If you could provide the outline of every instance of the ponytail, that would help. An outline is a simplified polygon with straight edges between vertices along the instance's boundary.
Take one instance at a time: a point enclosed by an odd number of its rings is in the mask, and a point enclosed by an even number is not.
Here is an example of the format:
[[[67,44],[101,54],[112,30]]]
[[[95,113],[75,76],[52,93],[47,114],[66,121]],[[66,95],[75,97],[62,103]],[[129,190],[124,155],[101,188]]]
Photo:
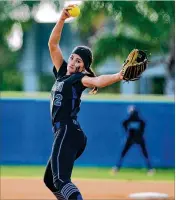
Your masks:
[[[89,74],[91,77],[96,77],[95,73],[94,73],[90,67],[89,67],[87,68],[86,69],[86,70]],[[98,89],[99,88],[95,87],[88,93],[91,94],[96,94],[98,90]]]

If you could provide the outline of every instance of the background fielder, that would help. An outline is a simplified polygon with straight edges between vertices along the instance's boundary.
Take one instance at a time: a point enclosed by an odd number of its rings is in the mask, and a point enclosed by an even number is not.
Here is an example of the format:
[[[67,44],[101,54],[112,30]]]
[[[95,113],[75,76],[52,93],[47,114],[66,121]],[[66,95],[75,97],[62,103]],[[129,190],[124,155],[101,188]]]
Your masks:
[[[129,115],[128,119],[124,120],[123,123],[123,127],[127,133],[128,134],[126,142],[121,154],[119,161],[116,163],[115,167],[112,168],[113,172],[114,173],[115,173],[120,170],[123,160],[125,156],[129,150],[134,144],[138,144],[141,148],[143,155],[145,159],[148,170],[148,174],[153,174],[154,170],[152,168],[151,163],[149,159],[148,153],[146,147],[144,136],[145,124],[144,120],[142,120],[139,116],[139,114],[135,106],[131,105],[133,106],[129,106],[127,112],[128,110]]]

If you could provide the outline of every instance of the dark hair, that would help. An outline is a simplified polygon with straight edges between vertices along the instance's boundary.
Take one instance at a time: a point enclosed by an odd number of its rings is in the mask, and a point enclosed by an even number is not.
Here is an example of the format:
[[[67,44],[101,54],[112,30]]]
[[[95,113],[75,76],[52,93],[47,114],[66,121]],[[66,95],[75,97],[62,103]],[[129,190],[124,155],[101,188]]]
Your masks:
[[[90,74],[87,75],[90,75],[92,77],[96,77],[95,73],[94,73],[90,67],[85,70]],[[88,93],[92,94],[96,94],[98,90],[98,89],[99,88],[95,87]]]

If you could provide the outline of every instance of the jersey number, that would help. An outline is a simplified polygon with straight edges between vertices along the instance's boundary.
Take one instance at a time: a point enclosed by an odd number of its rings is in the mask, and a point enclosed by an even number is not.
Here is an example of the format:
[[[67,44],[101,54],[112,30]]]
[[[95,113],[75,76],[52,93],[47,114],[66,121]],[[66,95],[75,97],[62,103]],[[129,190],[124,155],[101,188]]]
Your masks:
[[[51,101],[50,110],[52,110],[53,104],[56,106],[61,106],[61,102],[63,98],[64,97],[60,94],[56,94],[55,96],[55,92],[57,92],[55,91],[62,92],[63,87],[64,83],[65,82],[55,82],[55,83],[52,88],[51,95]]]
[[[61,102],[63,98],[64,97],[60,94],[56,94],[55,96],[54,105],[59,106],[61,106]]]

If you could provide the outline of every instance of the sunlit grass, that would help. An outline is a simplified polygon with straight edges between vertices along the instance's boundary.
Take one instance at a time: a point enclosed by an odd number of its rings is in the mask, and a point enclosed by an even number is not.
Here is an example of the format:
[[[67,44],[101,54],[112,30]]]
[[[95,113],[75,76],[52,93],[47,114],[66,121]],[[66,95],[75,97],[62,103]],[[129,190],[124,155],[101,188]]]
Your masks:
[[[116,175],[112,175],[111,170],[111,168],[97,167],[75,167],[73,171],[73,178],[92,179],[104,179],[125,180],[145,180],[162,181],[160,180],[174,181],[174,169],[157,169],[156,172],[157,173],[152,176],[147,176],[147,172],[146,169],[132,169],[124,168]],[[38,177],[42,178],[45,170],[45,166],[1,166],[1,177],[27,177],[25,178],[32,177]]]

